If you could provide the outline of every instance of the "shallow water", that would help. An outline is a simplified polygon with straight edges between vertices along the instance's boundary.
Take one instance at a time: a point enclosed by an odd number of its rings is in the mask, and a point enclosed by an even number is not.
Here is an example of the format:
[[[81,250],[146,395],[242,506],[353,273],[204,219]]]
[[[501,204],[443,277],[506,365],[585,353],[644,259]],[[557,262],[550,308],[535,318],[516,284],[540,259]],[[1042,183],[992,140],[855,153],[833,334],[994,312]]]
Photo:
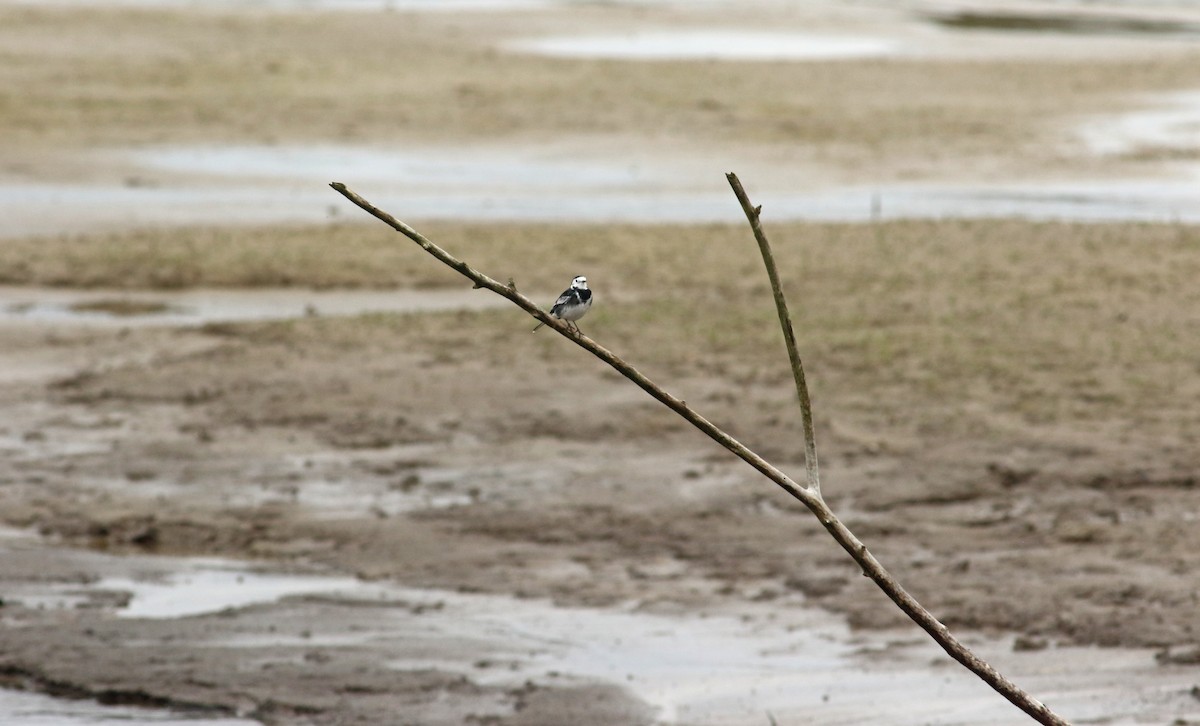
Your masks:
[[[212,323],[277,320],[315,316],[346,316],[374,312],[419,312],[486,309],[504,304],[503,298],[467,289],[451,290],[345,290],[319,291],[300,289],[191,289],[180,291],[81,290],[54,288],[0,286],[0,323],[26,323],[40,325],[79,325],[103,327],[196,326]]]
[[[195,224],[318,223],[339,220],[369,221],[363,213],[326,186],[335,179],[402,219],[684,223],[740,220],[741,212],[723,177],[729,160],[714,160],[711,164],[668,158],[618,162],[597,152],[585,158],[526,148],[436,149],[406,150],[353,147],[205,146],[141,150],[128,156],[151,174],[195,174],[184,181],[161,182],[157,185],[0,183],[0,212],[7,220],[0,235],[17,236]],[[780,169],[744,169],[741,174],[771,218],[866,222],[874,219],[1012,217],[1090,221],[1200,222],[1199,170],[1179,165],[1177,178],[1047,182],[975,183],[904,183],[806,188],[777,175]]]
[[[1099,117],[1084,123],[1078,131],[1091,152],[1102,155],[1123,155],[1159,151],[1200,153],[1200,92],[1187,92],[1149,98],[1145,101],[1146,108],[1120,114]],[[1200,181],[1200,169],[1195,176]]]
[[[57,550],[28,532],[0,540],[0,550],[20,569],[23,562],[42,563],[49,552],[52,561],[28,580],[6,583],[5,600],[7,604],[49,610],[104,609],[121,618],[164,619],[192,617],[277,601],[292,596],[337,593],[347,597],[379,597],[380,588],[348,576],[293,575],[267,571],[247,564],[223,559],[109,555],[99,552],[67,549]],[[79,572],[95,575],[81,581]]]
[[[507,164],[451,163],[440,171],[442,182],[422,187],[373,175],[339,174],[333,178],[404,220],[612,222],[742,222],[742,213],[726,184],[723,164],[702,175],[680,167],[678,175],[667,179],[614,164],[606,169],[587,161],[577,176],[565,162],[561,173],[527,162],[517,151]],[[1032,220],[1200,222],[1200,200],[1195,179],[1181,175],[1180,179],[979,184],[939,182],[825,187],[799,191],[795,186],[756,184],[754,195],[773,220],[869,221],[881,218],[1025,217]],[[94,232],[98,230],[216,224],[317,223],[346,220],[367,222],[363,212],[330,190],[324,169],[307,170],[303,154],[292,154],[298,161],[293,177],[248,183],[233,176],[221,184],[150,188],[115,185],[5,185],[0,182],[0,214],[7,218],[0,235],[17,236]],[[519,178],[534,179],[526,187],[513,184]],[[757,176],[747,171],[742,180],[750,185]]]
[[[137,579],[129,577],[110,577],[99,580],[91,587],[101,591],[111,590],[130,594],[129,603],[115,612],[119,617],[155,619],[187,617],[277,601],[288,596],[335,593],[360,594],[365,585],[351,577],[308,577],[247,571],[244,565],[216,560],[195,560],[178,563],[179,569],[157,579]]]
[[[624,189],[667,181],[671,177],[659,170],[635,164],[615,165],[609,157],[584,158],[559,154],[549,150],[463,144],[444,148],[401,148],[327,145],[276,145],[213,145],[153,147],[130,152],[115,152],[116,158],[127,158],[145,169],[277,183],[345,179],[396,186],[460,190],[468,187],[481,190],[524,189],[542,193],[557,190],[565,184],[572,188],[601,189]]]
[[[10,571],[36,550],[28,580],[4,583],[11,604],[48,604],[54,592],[70,591],[77,600],[62,600],[58,608],[106,608],[121,618],[209,618],[191,648],[373,648],[392,669],[458,672],[481,684],[518,687],[527,682],[565,685],[600,681],[618,685],[657,709],[661,721],[700,724],[757,723],[768,710],[782,723],[805,723],[819,712],[823,723],[958,724],[1011,724],[1018,716],[1011,706],[972,676],[954,665],[917,631],[852,633],[839,617],[805,608],[797,596],[699,611],[642,607],[638,602],[614,609],[559,607],[548,601],[413,588],[343,576],[289,575],[229,560],[110,555],[72,550],[54,550],[36,538],[20,532],[0,539]],[[1078,720],[1118,724],[1153,724],[1200,715],[1200,704],[1189,696],[1192,672],[1155,666],[1151,652],[1125,649],[1054,648],[1033,653],[1013,652],[1009,641],[968,638],[981,654],[1061,711]],[[321,619],[298,636],[287,628],[265,632],[247,626],[251,622],[277,622],[265,608],[303,609],[312,596],[322,604]],[[0,697],[0,722],[15,713],[20,704]],[[92,581],[79,583],[79,572],[98,573]],[[364,628],[362,606],[375,607]],[[339,602],[352,620],[338,621]],[[55,571],[75,581],[55,584]],[[163,723],[152,713],[142,722]]]
[[[453,659],[400,658],[391,662],[396,669],[413,670],[429,667],[461,673],[485,684],[518,685],[528,679],[565,681],[587,679],[620,684],[657,709],[664,722],[761,717],[764,709],[789,709],[804,701],[819,702],[819,692],[833,684],[852,660],[848,629],[835,618],[813,611],[783,626],[770,621],[766,608],[751,616],[715,613],[705,616],[564,608],[537,601],[516,601],[503,597],[408,591],[405,598],[421,597],[439,606],[423,615],[420,631],[409,636],[438,641],[484,642],[489,658],[496,666],[485,670]],[[809,696],[797,695],[796,683],[802,683]]]
[[[753,61],[774,60],[793,61],[850,59],[888,56],[896,53],[900,47],[899,43],[891,39],[860,36],[836,36],[799,33],[708,30],[680,30],[676,31],[641,31],[604,35],[569,35],[522,39],[505,44],[506,49],[551,57],[638,60],[661,60],[706,59],[728,61]]]

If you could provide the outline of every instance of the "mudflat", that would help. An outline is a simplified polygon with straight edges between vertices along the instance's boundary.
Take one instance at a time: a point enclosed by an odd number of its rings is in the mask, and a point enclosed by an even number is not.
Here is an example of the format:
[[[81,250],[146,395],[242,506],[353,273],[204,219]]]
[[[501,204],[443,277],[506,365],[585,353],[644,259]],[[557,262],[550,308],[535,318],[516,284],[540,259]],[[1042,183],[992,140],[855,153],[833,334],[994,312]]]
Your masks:
[[[786,624],[815,608],[852,629],[843,638],[903,645],[920,637],[800,506],[597,361],[511,307],[472,304],[341,316],[313,308],[293,318],[153,325],[185,290],[386,290],[486,296],[383,225],[341,213],[331,223],[240,226],[219,223],[0,240],[0,284],[100,294],[51,318],[13,314],[0,323],[0,480],[3,524],[39,533],[36,545],[14,535],[0,569],[17,596],[4,598],[0,674],[8,685],[279,723],[766,723],[766,706],[671,712],[646,689],[594,672],[525,675],[532,653],[496,653],[495,643],[419,637],[432,612],[521,606],[684,619],[700,614]],[[1195,553],[1200,546],[1196,323],[1200,312],[1200,229],[1181,223],[889,219],[867,224],[773,220],[768,206],[763,218],[781,267],[812,389],[825,498],[889,569],[946,624],[1011,659],[1014,649],[1060,665],[1080,646],[1121,654],[1104,684],[1170,682],[1172,691],[1122,704],[1130,718],[1192,718],[1198,707],[1184,687],[1200,647]],[[798,63],[560,59],[505,51],[510,39],[564,33],[584,19],[598,29],[729,20],[729,9],[612,8],[458,13],[253,12],[0,6],[0,159],[6,180],[34,184],[124,177],[124,168],[81,164],[87,152],[159,144],[537,144],[546,139],[619,139],[637,149],[695,150],[726,142],[759,163],[770,156],[840,181],[1170,174],[1197,153],[1153,147],[1101,158],[1062,140],[1073,119],[1135,106],[1137,96],[1200,86],[1200,51],[1136,34],[1118,36],[1108,54],[1076,37],[1032,47],[989,34],[965,61],[957,40],[940,54]],[[797,478],[804,470],[799,417],[762,262],[731,197],[728,224],[406,221],[488,274],[550,301],[574,274],[586,274],[598,298],[582,329]],[[107,578],[175,582],[167,562],[240,561],[301,577],[350,577],[394,593],[377,599],[314,593],[167,618],[118,617],[139,596]],[[863,32],[858,15],[774,10],[762,22]],[[927,708],[932,695],[902,701],[923,722],[973,722]],[[876,705],[842,705],[844,722],[871,722]],[[864,672],[889,657],[865,646]],[[52,602],[18,594],[40,588],[58,593]],[[1069,678],[1038,682],[1057,694]]]

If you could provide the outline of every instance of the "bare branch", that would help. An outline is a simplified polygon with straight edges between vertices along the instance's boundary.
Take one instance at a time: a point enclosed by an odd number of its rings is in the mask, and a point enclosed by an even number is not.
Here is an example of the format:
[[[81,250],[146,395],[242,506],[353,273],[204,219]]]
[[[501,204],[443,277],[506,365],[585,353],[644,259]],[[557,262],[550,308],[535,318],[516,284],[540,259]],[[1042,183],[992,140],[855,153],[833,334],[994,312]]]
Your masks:
[[[872,579],[896,605],[921,627],[953,658],[975,673],[999,693],[1040,723],[1052,726],[1070,726],[1067,722],[1006,678],[957,640],[944,625],[918,603],[886,570],[864,545],[828,508],[816,487],[811,488],[799,485],[780,470],[646,377],[635,368],[585,335],[574,331],[565,323],[550,316],[511,285],[503,285],[472,268],[391,215],[375,207],[341,183],[335,182],[329,186],[358,206],[412,240],[437,259],[466,277],[478,288],[485,288],[513,302],[535,318],[606,363],[722,446],[757,470],[807,507],[861,568],[864,575]],[[757,229],[758,209],[749,208],[753,213],[750,224]],[[790,322],[785,325],[785,339],[790,335]],[[769,271],[774,269],[773,261],[768,263]],[[790,346],[794,351],[794,334]]]
[[[760,224],[761,206],[753,207],[736,174],[728,173],[727,178],[746,215],[761,252],[768,275],[790,363],[793,373],[801,412],[805,450],[806,473],[808,486],[819,493],[820,484],[811,401],[789,311],[778,272],[770,246]]]
[[[573,330],[567,323],[554,318],[542,310],[531,300],[517,291],[479,272],[429,240],[406,224],[371,204],[341,183],[335,182],[329,185],[355,204],[412,240],[440,261],[471,280],[476,288],[486,288],[513,302],[538,320],[602,360],[707,435],[773,481],[786,491],[802,501],[814,498],[806,488],[795,482],[780,470],[689,407],[686,402],[667,392],[613,353],[586,336]]]

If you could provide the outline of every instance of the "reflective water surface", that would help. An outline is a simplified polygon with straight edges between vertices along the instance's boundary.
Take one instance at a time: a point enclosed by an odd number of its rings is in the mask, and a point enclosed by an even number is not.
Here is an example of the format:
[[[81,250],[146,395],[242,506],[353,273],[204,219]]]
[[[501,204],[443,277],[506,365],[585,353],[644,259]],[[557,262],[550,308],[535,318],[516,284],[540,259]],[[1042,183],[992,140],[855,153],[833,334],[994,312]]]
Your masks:
[[[1013,708],[970,674],[953,667],[933,644],[915,632],[852,632],[839,617],[803,607],[797,596],[695,612],[632,602],[617,608],[560,607],[544,600],[416,588],[337,575],[280,573],[252,563],[206,558],[119,556],[75,550],[58,550],[54,561],[41,563],[28,580],[4,583],[12,607],[108,609],[116,618],[208,618],[192,646],[238,649],[374,648],[391,668],[407,671],[435,670],[461,674],[480,684],[518,687],[528,681],[562,685],[600,681],[620,686],[655,708],[661,722],[720,724],[758,722],[765,711],[800,722],[817,708],[828,722],[1000,724],[1013,722]],[[1014,652],[1010,642],[975,638],[970,641],[1006,672],[1074,718],[1122,724],[1161,724],[1165,715],[1200,715],[1200,708],[1187,693],[1192,681],[1185,669],[1160,669],[1148,650],[1057,648],[1035,652]],[[4,723],[104,723],[105,714],[84,713],[93,720],[11,721],[6,718],[33,708],[56,709],[52,702],[9,695],[0,698]],[[29,534],[12,533],[0,540],[0,552],[19,563],[23,557],[44,556],[46,544]],[[322,603],[322,619],[299,634],[273,626],[310,601]],[[174,723],[169,716],[136,710],[131,723]],[[930,662],[947,663],[945,677],[930,679]],[[98,576],[80,582],[78,572],[94,572]],[[271,623],[267,630],[256,630],[252,623]],[[54,582],[55,571],[73,581]],[[180,723],[236,724],[212,720]],[[364,627],[364,606],[372,613]],[[338,611],[353,619],[340,622]]]
[[[509,49],[553,57],[647,60],[702,59],[727,60],[784,60],[788,61],[825,60],[878,57],[894,54],[900,45],[890,39],[861,36],[837,36],[794,33],[706,30],[643,31],[606,35],[568,35],[536,38],[514,41],[505,45]]]
[[[551,221],[709,222],[737,220],[741,212],[724,179],[726,158],[709,163],[669,156],[615,162],[603,149],[584,157],[519,146],[402,149],[365,147],[208,145],[141,149],[124,156],[150,173],[170,176],[154,183],[64,184],[0,183],[0,212],[7,220],[0,234],[10,236],[195,224],[257,224],[361,219],[363,213],[326,186],[337,180],[403,219]],[[920,217],[1014,217],[1092,221],[1200,221],[1200,171],[1181,162],[1174,177],[1135,179],[986,182],[901,182],[864,185],[799,186],[789,170],[749,168],[740,174],[747,184],[754,180],[754,196],[775,219],[859,221]],[[1078,132],[1097,152],[1186,142],[1193,123],[1192,111],[1170,111],[1169,122],[1155,122],[1133,114],[1103,124],[1091,121]],[[59,214],[63,206],[72,208],[72,215]]]
[[[214,289],[195,288],[176,291],[146,291],[0,286],[0,323],[26,323],[36,325],[83,325],[96,327],[197,326],[210,323],[276,320],[314,316],[344,316],[375,312],[429,312],[449,310],[479,310],[503,305],[505,301],[497,296],[470,290],[396,290]]]

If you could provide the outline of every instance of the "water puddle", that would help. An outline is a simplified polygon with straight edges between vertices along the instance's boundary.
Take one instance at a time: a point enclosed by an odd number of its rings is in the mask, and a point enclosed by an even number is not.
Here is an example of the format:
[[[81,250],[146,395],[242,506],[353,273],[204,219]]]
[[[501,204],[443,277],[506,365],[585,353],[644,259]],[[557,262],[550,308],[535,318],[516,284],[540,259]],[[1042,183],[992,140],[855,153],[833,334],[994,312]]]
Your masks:
[[[20,533],[0,540],[0,549],[9,560],[7,570],[28,573],[5,584],[4,599],[6,607],[15,605],[40,610],[106,610],[121,618],[160,619],[186,618],[274,602],[291,596],[337,594],[347,597],[378,598],[381,588],[351,577],[292,575],[267,571],[243,563],[211,558],[183,558],[140,556],[115,556],[98,552],[66,549],[56,550],[30,533]]]
[[[1143,153],[1171,153],[1197,154],[1200,150],[1200,92],[1188,92],[1148,100],[1145,109],[1114,116],[1106,116],[1090,120],[1079,129],[1081,138],[1093,153],[1109,156],[1132,155]]]
[[[600,190],[652,186],[667,180],[653,169],[635,165],[618,166],[606,159],[591,159],[539,151],[517,151],[500,147],[460,146],[453,149],[406,149],[320,145],[290,146],[225,145],[151,148],[120,154],[145,169],[208,175],[222,179],[231,177],[269,183],[353,179],[361,183],[381,183],[399,187],[463,190],[526,189],[543,193],[559,189],[565,183],[577,189]]]
[[[409,591],[404,594],[409,601],[418,596],[430,607],[421,618],[421,628],[409,634],[422,640],[482,644],[487,660],[468,664],[453,658],[399,658],[390,664],[397,669],[414,670],[431,667],[462,674],[487,685],[518,685],[530,679],[555,681],[594,680],[620,684],[657,709],[659,718],[667,722],[739,718],[760,719],[764,709],[784,711],[810,699],[795,694],[799,682],[805,690],[822,691],[832,686],[852,658],[848,631],[836,619],[812,612],[807,622],[791,621],[786,627],[772,622],[766,609],[753,615],[711,614],[705,616],[561,608],[540,601],[514,601],[509,598]],[[818,703],[821,695],[812,692],[811,702]],[[417,652],[429,652],[418,644]]]
[[[628,163],[613,163],[615,156],[596,143],[587,149],[463,148],[407,150],[354,147],[170,147],[130,152],[127,158],[150,174],[193,175],[176,181],[142,185],[60,185],[0,182],[0,213],[7,219],[2,233],[11,236],[194,224],[318,223],[341,219],[365,220],[361,211],[326,187],[330,180],[342,181],[377,204],[406,219],[676,223],[734,221],[741,215],[721,173],[732,161],[718,158],[702,164],[684,157],[636,158]],[[813,187],[793,170],[750,166],[743,176],[760,179],[754,194],[774,218],[849,221],[904,218],[1020,217],[1040,220],[1200,222],[1200,200],[1194,179],[986,183],[902,183]],[[1172,136],[1187,134],[1191,118],[1173,116],[1169,123],[1156,124]],[[3,312],[6,317],[51,316],[62,310],[53,306]],[[167,311],[151,317],[167,321],[172,313]]]
[[[30,531],[0,527],[0,552],[6,560],[1,580],[4,597],[4,615],[19,607],[48,610],[110,609],[119,614],[121,609],[138,608],[150,613],[168,610],[151,591],[145,593],[120,591],[115,588],[124,584],[116,573],[141,572],[151,576],[167,577],[195,567],[187,560],[156,562],[151,558],[120,558],[66,549],[56,549]],[[0,689],[0,722],[8,726],[92,726],[106,724],[124,724],[130,726],[252,726],[258,721],[202,715],[156,708],[104,705],[92,699],[58,698],[43,694],[18,690]],[[215,589],[216,603],[240,603],[250,598],[229,596],[226,586]],[[248,586],[261,593],[265,588],[252,583]],[[186,610],[187,606],[181,603],[169,609]],[[114,574],[107,577],[94,576],[105,572]]]
[[[797,33],[708,30],[681,30],[677,31],[643,31],[606,35],[572,35],[522,39],[505,44],[505,48],[515,51],[553,57],[636,60],[803,61],[871,58],[895,55],[900,45],[894,40],[873,37],[820,35]]]
[[[318,291],[299,289],[258,289],[254,290],[198,289],[171,291],[76,290],[63,288],[0,287],[0,323],[26,323],[42,325],[78,325],[108,327],[172,326],[198,326],[212,323],[278,320],[315,316],[348,316],[374,312],[418,312],[485,309],[503,304],[503,299],[469,290]]]
[[[394,670],[455,672],[483,685],[520,687],[527,683],[565,686],[599,682],[617,685],[656,709],[660,722],[703,724],[758,723],[769,710],[781,723],[805,723],[819,712],[823,723],[960,724],[1011,724],[1013,708],[972,677],[951,664],[930,642],[914,633],[853,633],[836,616],[804,608],[797,596],[693,611],[634,603],[611,609],[560,607],[548,601],[414,588],[341,576],[289,575],[233,561],[194,558],[118,557],[100,553],[53,549],[33,537],[0,537],[6,564],[5,599],[13,606],[30,604],[32,594],[70,588],[77,600],[62,602],[61,608],[101,608],[119,618],[172,619],[211,616],[173,641],[181,648],[260,649],[260,654],[310,653],[315,648],[369,650]],[[971,641],[998,666],[1079,722],[1147,724],[1196,715],[1200,707],[1188,694],[1193,673],[1156,666],[1149,651],[1057,647],[1033,653],[1014,652],[1008,639]],[[24,706],[0,697],[0,718]],[[57,572],[75,582],[48,582]],[[79,572],[95,573],[79,582]]]
[[[338,593],[362,595],[365,585],[354,578],[344,577],[304,577],[247,571],[245,566],[221,561],[194,560],[177,563],[183,566],[159,579],[134,579],[126,577],[104,578],[88,587],[97,591],[115,591],[129,594],[128,602],[116,612],[119,617],[153,619],[187,617],[273,602],[289,596]]]

